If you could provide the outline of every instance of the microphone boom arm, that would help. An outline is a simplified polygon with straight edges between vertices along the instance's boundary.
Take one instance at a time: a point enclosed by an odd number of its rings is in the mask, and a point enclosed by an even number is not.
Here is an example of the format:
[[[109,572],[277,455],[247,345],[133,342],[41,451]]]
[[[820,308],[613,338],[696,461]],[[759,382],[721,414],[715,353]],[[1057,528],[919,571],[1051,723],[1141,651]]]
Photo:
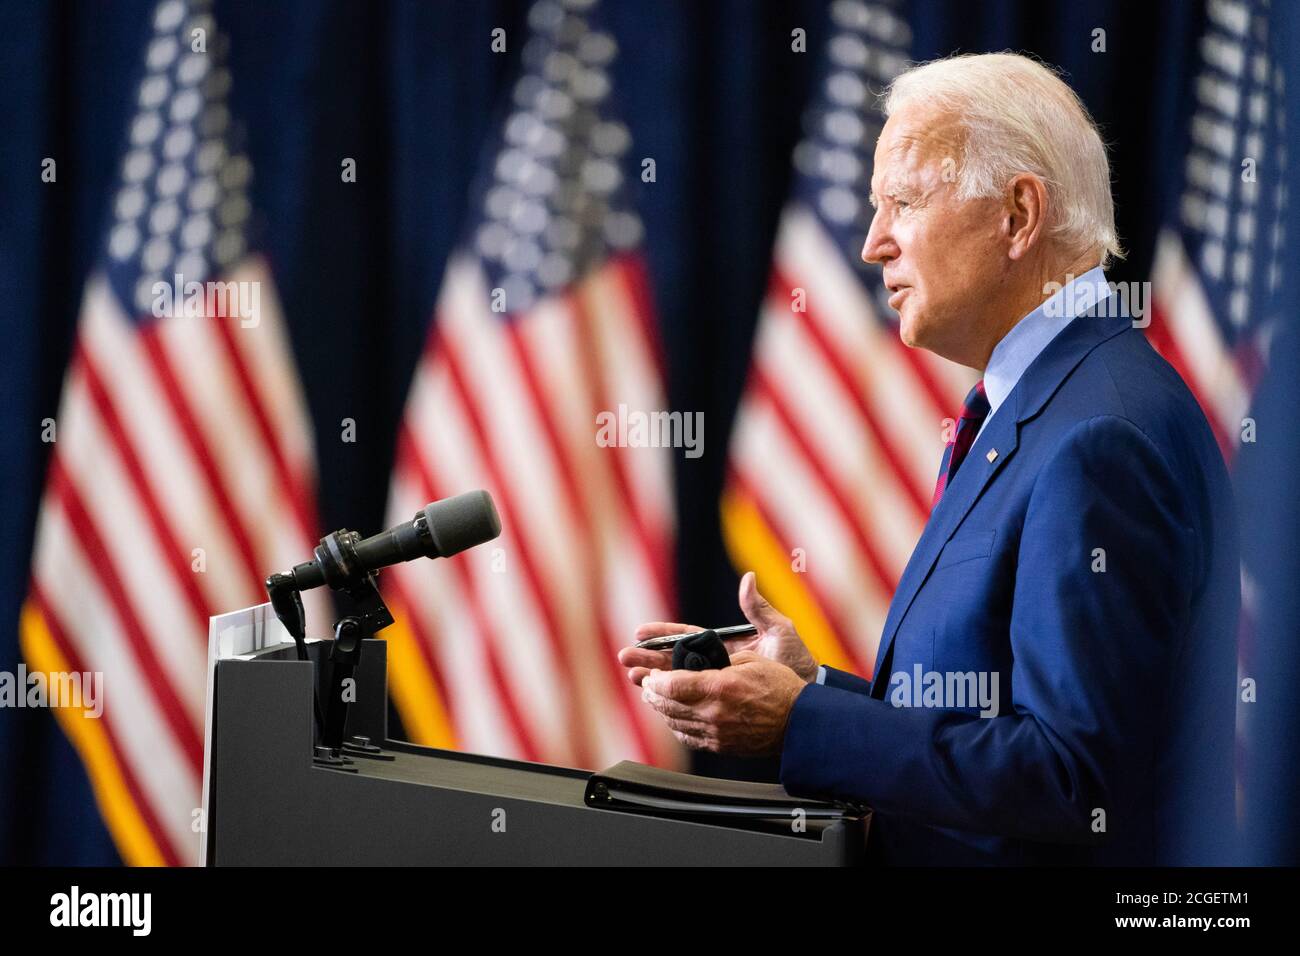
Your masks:
[[[363,640],[393,623],[394,619],[377,586],[376,571],[366,569],[357,558],[356,545],[362,540],[357,532],[341,529],[326,536],[315,550],[316,563],[330,588],[348,595],[354,606],[353,612],[340,618],[335,624],[330,654],[331,668],[325,711],[322,715],[319,699],[315,703],[316,718],[321,735],[321,744],[329,753],[318,755],[318,762],[333,766],[343,762],[342,753],[348,703],[344,693],[344,682],[352,676],[360,659]],[[308,660],[305,644],[305,613],[301,597],[302,587],[295,574],[301,567],[313,568],[310,562],[287,573],[272,574],[265,583],[276,615],[297,644],[299,660]]]
[[[358,533],[343,528],[326,535],[314,550],[314,560],[295,565],[290,571],[269,575],[265,585],[275,613],[297,646],[299,660],[309,660],[305,643],[306,621],[300,592],[323,586],[348,595],[353,609],[336,622],[331,651],[330,688],[323,717],[318,696],[315,703],[317,725],[321,730],[321,746],[315,747],[314,760],[332,767],[351,762],[341,754],[348,701],[343,693],[343,682],[352,676],[360,657],[363,639],[395,622],[375,583],[379,568],[420,558],[444,558],[498,537],[502,524],[490,495],[484,490],[476,490],[428,504],[413,519],[364,540]],[[373,755],[376,749],[359,737],[348,745],[349,752]]]

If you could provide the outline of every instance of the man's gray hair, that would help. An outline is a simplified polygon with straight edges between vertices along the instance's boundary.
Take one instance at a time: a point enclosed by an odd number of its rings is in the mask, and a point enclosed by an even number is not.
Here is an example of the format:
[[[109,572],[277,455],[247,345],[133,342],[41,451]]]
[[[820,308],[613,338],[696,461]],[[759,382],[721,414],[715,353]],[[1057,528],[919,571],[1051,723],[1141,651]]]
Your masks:
[[[1106,266],[1112,257],[1124,257],[1116,232],[1107,153],[1097,127],[1080,98],[1052,69],[1029,57],[1012,53],[955,56],[922,64],[898,76],[884,94],[883,110],[887,116],[908,103],[932,104],[952,113],[966,134],[958,175],[958,198],[1000,198],[1012,178],[1027,171],[1043,179],[1048,190],[1048,235],[1077,256],[1099,249],[1101,265]]]

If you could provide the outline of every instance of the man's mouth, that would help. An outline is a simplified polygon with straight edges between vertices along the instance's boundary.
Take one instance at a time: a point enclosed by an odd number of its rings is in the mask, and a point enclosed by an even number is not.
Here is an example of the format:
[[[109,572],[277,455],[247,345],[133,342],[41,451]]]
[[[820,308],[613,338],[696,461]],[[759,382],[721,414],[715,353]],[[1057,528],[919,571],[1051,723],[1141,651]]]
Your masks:
[[[911,286],[901,285],[892,285],[887,287],[891,293],[888,302],[889,307],[896,310],[898,309],[904,295],[910,290]]]

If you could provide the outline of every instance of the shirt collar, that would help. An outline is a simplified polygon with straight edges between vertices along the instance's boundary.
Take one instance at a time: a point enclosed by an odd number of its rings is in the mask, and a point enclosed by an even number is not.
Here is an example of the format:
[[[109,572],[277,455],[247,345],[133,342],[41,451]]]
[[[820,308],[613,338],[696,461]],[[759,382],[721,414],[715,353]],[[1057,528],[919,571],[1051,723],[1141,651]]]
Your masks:
[[[1098,266],[1068,282],[1015,325],[994,348],[983,376],[984,388],[990,407],[988,418],[1003,403],[1028,367],[1049,343],[1075,318],[1109,295],[1111,291],[1102,269]]]

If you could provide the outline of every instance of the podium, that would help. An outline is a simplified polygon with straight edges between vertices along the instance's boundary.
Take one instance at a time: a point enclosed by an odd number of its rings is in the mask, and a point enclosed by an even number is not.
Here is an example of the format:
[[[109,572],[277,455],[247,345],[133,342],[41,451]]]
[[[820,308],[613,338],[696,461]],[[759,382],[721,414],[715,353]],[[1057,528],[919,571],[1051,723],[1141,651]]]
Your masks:
[[[588,805],[584,798],[591,772],[424,747],[387,737],[386,642],[365,640],[345,729],[347,737],[366,737],[379,753],[353,755],[346,769],[313,764],[313,694],[331,641],[308,641],[309,660],[303,662],[267,605],[211,619],[204,777],[203,865],[855,865],[863,861],[869,814],[848,812],[813,826],[756,829],[752,820],[654,810],[631,812]]]

